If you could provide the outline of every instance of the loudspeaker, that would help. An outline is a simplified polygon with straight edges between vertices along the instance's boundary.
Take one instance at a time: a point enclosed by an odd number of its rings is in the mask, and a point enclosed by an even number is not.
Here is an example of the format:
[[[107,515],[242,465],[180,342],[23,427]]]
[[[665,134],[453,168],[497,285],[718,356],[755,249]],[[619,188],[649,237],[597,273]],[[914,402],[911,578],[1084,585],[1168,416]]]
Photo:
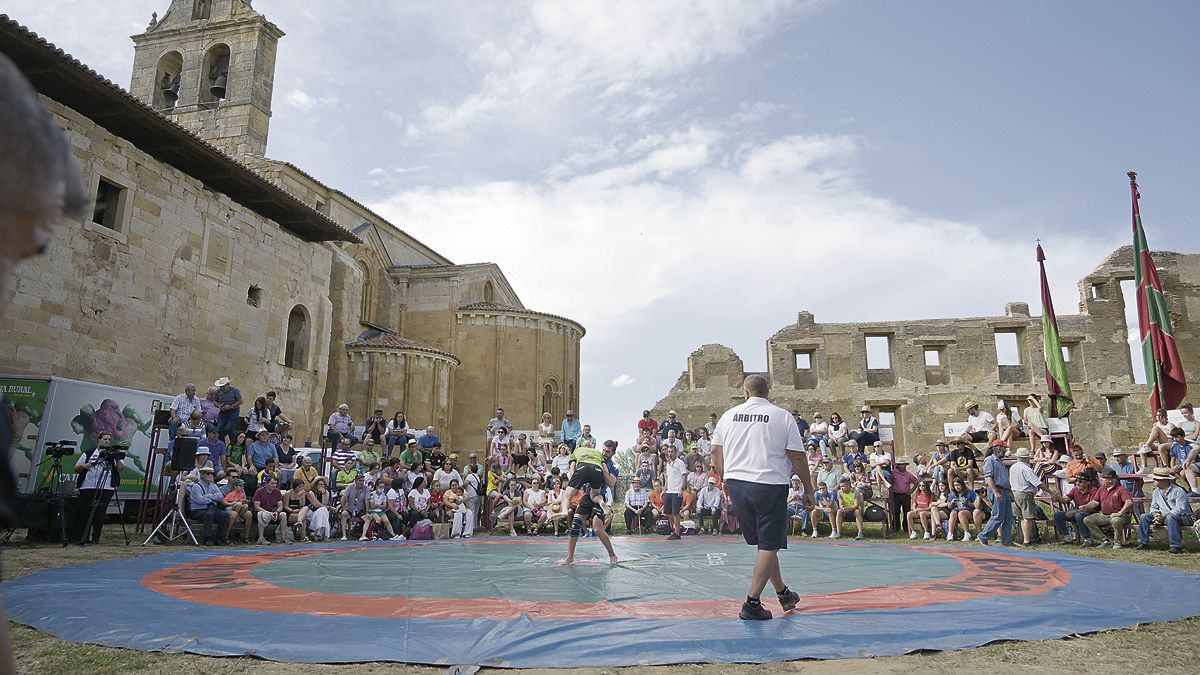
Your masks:
[[[170,467],[172,471],[190,471],[196,467],[196,453],[199,446],[197,438],[191,437],[177,437],[174,444],[170,462]]]
[[[168,427],[171,419],[171,414],[169,409],[161,409],[154,412],[153,426],[157,428],[164,428]]]

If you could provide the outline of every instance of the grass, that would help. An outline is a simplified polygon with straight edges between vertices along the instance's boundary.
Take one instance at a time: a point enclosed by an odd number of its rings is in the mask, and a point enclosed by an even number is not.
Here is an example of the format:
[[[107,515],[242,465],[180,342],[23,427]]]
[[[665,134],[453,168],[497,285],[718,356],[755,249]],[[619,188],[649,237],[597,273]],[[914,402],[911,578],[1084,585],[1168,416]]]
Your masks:
[[[1028,672],[1052,670],[1063,673],[1128,672],[1196,673],[1194,650],[1200,631],[1200,617],[1056,640],[998,643],[960,651],[877,658],[824,661],[797,661],[756,665],[692,664],[650,667],[575,669],[585,674],[630,673],[729,675],[768,673],[812,673],[863,674],[901,672],[960,674],[985,671]],[[11,622],[14,654],[20,673],[108,674],[199,673],[210,675],[241,673],[264,675],[302,672],[306,675],[370,673],[439,674],[445,669],[393,664],[305,665],[271,662],[248,657],[233,658],[147,652],[67,642]],[[158,553],[178,548],[140,548],[136,536],[133,545],[126,548],[118,526],[106,528],[102,545],[83,548],[17,542],[3,549],[1,580],[10,580],[42,569]],[[1042,549],[1096,558],[1169,567],[1200,574],[1200,558],[1190,533],[1184,536],[1190,547],[1185,555],[1171,555],[1160,549],[1142,552],[1127,548],[1119,550],[1050,545]],[[879,541],[879,526],[867,524],[868,541]],[[893,543],[910,543],[904,535],[891,538]],[[553,673],[562,671],[528,670],[521,673]]]

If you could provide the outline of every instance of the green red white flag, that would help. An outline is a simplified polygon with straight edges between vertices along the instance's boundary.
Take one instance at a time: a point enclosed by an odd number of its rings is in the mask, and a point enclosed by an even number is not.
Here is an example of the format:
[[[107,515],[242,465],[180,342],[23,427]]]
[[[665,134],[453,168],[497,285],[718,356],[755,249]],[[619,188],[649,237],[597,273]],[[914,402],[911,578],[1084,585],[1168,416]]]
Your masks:
[[[1044,367],[1049,396],[1049,411],[1051,417],[1066,417],[1074,406],[1055,314],[1044,265],[1045,257],[1040,242],[1037,246],[1037,259],[1040,268],[1042,304],[1042,327],[1045,362]]]
[[[1183,364],[1178,353],[1160,280],[1148,247],[1140,216],[1139,201],[1140,195],[1136,181],[1136,172],[1130,171],[1129,175],[1132,200],[1132,212],[1134,268],[1140,336],[1147,381],[1150,392],[1150,410],[1173,409],[1184,399],[1187,389]]]

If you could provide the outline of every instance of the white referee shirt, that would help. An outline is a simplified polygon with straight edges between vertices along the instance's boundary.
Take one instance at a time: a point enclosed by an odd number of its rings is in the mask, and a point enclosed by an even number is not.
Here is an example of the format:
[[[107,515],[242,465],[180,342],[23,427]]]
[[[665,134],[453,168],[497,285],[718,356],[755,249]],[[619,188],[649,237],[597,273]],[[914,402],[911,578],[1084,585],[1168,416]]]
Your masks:
[[[792,472],[786,451],[805,451],[803,440],[790,412],[761,397],[751,397],[745,402],[726,411],[717,423],[711,443],[722,447],[724,478],[766,484],[789,485]]]

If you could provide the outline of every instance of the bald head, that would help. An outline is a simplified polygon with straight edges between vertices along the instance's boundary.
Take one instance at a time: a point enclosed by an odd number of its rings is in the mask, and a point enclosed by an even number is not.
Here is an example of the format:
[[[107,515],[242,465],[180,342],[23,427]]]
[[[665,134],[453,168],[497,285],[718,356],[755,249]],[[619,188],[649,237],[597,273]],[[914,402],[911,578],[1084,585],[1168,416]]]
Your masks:
[[[755,374],[749,376],[745,379],[743,387],[748,396],[766,398],[769,393],[769,385],[767,379],[761,375]]]

